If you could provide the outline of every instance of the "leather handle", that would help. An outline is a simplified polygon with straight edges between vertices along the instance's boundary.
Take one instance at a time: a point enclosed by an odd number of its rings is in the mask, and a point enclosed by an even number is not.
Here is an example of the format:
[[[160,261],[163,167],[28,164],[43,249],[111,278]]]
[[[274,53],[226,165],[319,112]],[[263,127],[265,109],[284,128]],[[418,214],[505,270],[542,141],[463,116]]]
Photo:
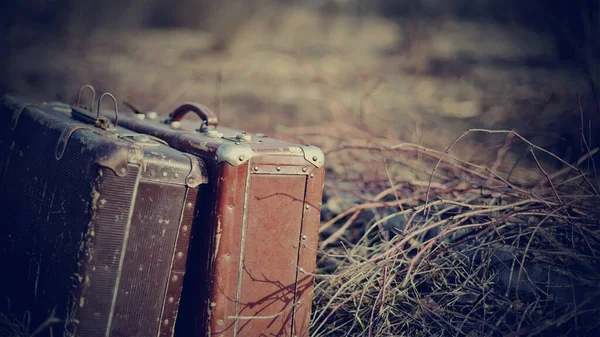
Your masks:
[[[203,121],[203,126],[211,128],[216,128],[218,124],[218,118],[214,112],[207,107],[201,104],[195,103],[185,103],[180,106],[170,113],[169,118],[167,122],[170,123],[175,121],[179,121],[189,112],[193,112],[197,114]]]

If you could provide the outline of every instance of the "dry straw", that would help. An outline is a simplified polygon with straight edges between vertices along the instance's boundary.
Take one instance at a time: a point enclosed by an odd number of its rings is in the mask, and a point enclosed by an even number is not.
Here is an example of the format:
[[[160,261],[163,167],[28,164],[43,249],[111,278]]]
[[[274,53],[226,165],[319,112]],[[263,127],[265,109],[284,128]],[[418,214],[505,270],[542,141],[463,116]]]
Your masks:
[[[325,209],[340,197],[354,201],[322,224],[311,336],[472,336],[595,335],[599,332],[600,296],[600,195],[594,155],[599,150],[586,143],[583,156],[571,164],[512,130],[468,129],[442,152],[416,144],[402,143],[388,130],[375,132],[363,123],[353,124],[346,119],[322,127],[322,132],[294,128],[281,132],[299,141],[317,143],[326,150],[329,167]],[[461,145],[463,150],[473,146],[469,140],[480,134],[495,142],[484,145],[489,153],[480,153],[465,160],[451,153]],[[519,158],[514,153],[521,153],[527,149],[527,157]]]

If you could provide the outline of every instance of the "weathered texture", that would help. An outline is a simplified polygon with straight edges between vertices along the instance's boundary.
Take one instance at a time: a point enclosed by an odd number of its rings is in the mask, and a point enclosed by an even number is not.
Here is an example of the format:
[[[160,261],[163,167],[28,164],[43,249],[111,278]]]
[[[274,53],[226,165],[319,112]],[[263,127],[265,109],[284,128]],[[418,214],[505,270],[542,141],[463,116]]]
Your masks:
[[[209,167],[210,184],[214,202],[206,205],[203,218],[209,218],[209,227],[197,226],[193,235],[182,299],[181,315],[176,326],[176,336],[308,336],[318,236],[318,230],[324,178],[324,156],[320,149],[310,146],[301,146],[216,125],[213,114],[204,106],[186,103],[185,109],[177,108],[167,121],[129,115],[120,117],[121,124],[135,131],[158,137],[168,142],[173,147],[204,159]],[[207,122],[201,125],[187,125],[181,116],[192,110]]]
[[[176,318],[191,227],[199,189],[208,182],[204,163],[156,141],[123,128],[111,127],[105,130],[74,120],[71,115],[74,108],[61,103],[37,103],[22,97],[8,95],[3,97],[0,113],[0,263],[11,276],[2,278],[0,311],[9,310],[11,314],[21,318],[27,310],[31,313],[31,329],[43,324],[52,311],[62,322],[52,327],[53,335],[80,336],[172,336]]]

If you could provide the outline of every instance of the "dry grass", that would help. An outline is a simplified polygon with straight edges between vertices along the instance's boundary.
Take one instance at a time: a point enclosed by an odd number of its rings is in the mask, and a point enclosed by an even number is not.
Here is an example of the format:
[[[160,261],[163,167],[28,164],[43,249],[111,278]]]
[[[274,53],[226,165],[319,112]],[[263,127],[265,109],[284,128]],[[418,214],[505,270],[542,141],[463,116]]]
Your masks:
[[[46,336],[48,333],[50,337],[54,336],[55,329],[52,326],[61,322],[61,320],[54,316],[54,311],[49,318],[38,327],[30,327],[30,319],[29,312],[25,313],[24,317],[20,319],[6,314],[0,311],[0,336],[7,337],[34,337],[42,335]]]
[[[319,144],[326,150],[329,168],[325,208],[339,207],[339,214],[322,224],[312,330],[312,336],[450,336],[593,335],[599,331],[600,297],[600,249],[600,187],[594,157],[598,150],[587,145],[583,156],[571,164],[511,130],[470,129],[444,150],[436,150],[400,141],[401,136],[388,130],[341,118],[334,123],[309,132],[299,128],[283,130],[281,134],[295,140]],[[338,207],[339,197],[353,201]],[[586,127],[582,127],[581,138],[585,144]],[[527,149],[527,157],[521,156],[523,148]]]

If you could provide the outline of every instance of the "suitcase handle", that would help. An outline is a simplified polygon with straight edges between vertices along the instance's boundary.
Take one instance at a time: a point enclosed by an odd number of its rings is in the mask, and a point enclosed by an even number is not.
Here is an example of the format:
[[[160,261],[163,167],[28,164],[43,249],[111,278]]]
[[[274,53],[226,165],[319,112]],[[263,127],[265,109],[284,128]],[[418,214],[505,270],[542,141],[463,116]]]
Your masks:
[[[77,101],[76,102],[76,106],[79,107],[86,109],[92,109],[92,107],[96,97],[96,92],[93,86],[88,84],[81,87],[78,93]],[[88,106],[86,106],[80,103],[81,99],[82,93],[84,89],[89,89],[89,90],[92,94],[92,96]]]
[[[217,127],[218,123],[218,118],[214,112],[207,107],[203,105],[196,103],[187,103],[180,106],[170,113],[166,123],[169,124],[176,121],[180,121],[188,112],[194,112],[202,119],[202,123],[201,130],[208,129],[213,129]]]
[[[111,94],[107,92],[108,93],[103,93],[98,100],[97,110],[97,114],[96,118],[100,120],[100,106],[102,101],[105,96],[107,96],[111,98],[114,104],[114,108],[115,116],[114,126],[117,127],[118,123],[118,104],[116,98]]]

